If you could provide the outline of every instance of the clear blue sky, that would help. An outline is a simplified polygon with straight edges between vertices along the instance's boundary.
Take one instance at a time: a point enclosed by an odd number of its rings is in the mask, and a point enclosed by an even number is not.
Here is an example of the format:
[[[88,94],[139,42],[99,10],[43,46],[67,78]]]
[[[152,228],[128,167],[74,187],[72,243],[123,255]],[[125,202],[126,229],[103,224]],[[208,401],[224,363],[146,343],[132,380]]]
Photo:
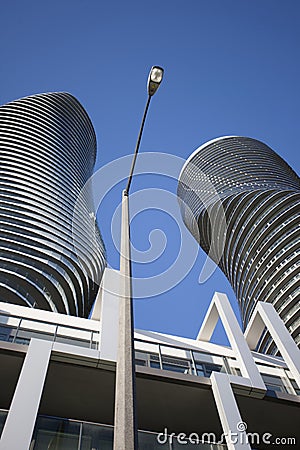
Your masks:
[[[299,81],[300,3],[296,0],[180,0],[149,1],[55,0],[10,0],[1,4],[0,13],[1,83],[0,104],[34,93],[53,91],[67,91],[76,96],[86,109],[91,118],[97,134],[98,148],[97,168],[102,166],[133,151],[146,98],[145,87],[149,68],[154,64],[165,67],[165,81],[152,101],[140,152],[165,152],[185,159],[199,146],[206,141],[222,135],[244,135],[265,141],[299,173],[299,122],[300,100]],[[137,327],[192,337],[196,335],[214,290],[226,292],[236,305],[232,291],[223,274],[218,271],[204,284],[199,285],[198,278],[205,257],[201,250],[190,273],[180,284],[164,294],[135,302],[135,321]],[[147,277],[166,269],[174,259],[179,246],[178,225],[166,213],[149,210],[135,217],[132,226],[134,245],[143,252],[149,247],[148,237],[151,230],[161,227],[168,240],[165,252],[154,263],[133,265],[134,274],[139,277]],[[118,255],[110,236],[110,225],[114,209],[118,206],[124,184],[119,183],[108,195],[99,210],[99,224],[107,247],[109,263],[117,269]],[[145,175],[133,179],[132,192],[158,187],[174,194],[170,198],[170,206],[175,206],[176,182],[163,176]],[[215,339],[222,339],[222,333],[218,332]],[[157,164],[160,171],[160,160],[158,155]]]

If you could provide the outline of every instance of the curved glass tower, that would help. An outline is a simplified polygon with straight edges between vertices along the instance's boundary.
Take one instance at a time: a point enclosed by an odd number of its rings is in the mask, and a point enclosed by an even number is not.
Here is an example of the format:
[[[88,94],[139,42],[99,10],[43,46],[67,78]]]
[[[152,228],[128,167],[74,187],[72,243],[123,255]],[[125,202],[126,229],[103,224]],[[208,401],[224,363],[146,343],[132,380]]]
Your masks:
[[[300,181],[297,175],[282,158],[262,142],[246,137],[229,136],[216,139],[201,146],[187,160],[179,176],[178,197],[184,222],[203,248],[218,264],[230,282],[238,300],[244,326],[248,323],[257,301],[271,302],[285,323],[296,342],[300,347],[300,272],[299,268],[300,232],[299,220],[300,216]],[[270,337],[266,334],[259,344],[259,351],[273,354],[276,350]],[[223,218],[224,227],[220,226]]]
[[[81,215],[73,217],[74,206],[83,187],[92,174],[96,155],[96,141],[94,129],[87,114],[79,102],[68,93],[48,93],[31,96],[0,106],[0,153],[1,165],[0,210],[1,229],[0,234],[0,301],[38,308],[83,317],[87,317],[95,298],[105,265],[105,252],[93,211],[91,192],[86,192],[81,201]]]

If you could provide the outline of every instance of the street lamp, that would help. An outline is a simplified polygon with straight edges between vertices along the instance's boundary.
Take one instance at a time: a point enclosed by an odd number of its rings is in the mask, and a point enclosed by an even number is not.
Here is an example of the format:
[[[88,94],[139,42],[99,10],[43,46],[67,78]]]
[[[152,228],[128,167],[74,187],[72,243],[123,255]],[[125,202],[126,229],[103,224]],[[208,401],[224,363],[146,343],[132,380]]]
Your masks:
[[[148,97],[145,108],[140,128],[135,150],[130,171],[127,184],[125,191],[128,195],[132,179],[134,169],[139,148],[141,139],[148,110],[150,103],[152,97],[158,89],[163,79],[164,69],[158,66],[153,66],[149,73],[147,87],[148,93]]]
[[[138,450],[135,398],[135,369],[134,346],[134,327],[132,297],[131,267],[130,236],[129,199],[129,192],[137,156],[144,127],[146,117],[152,96],[155,94],[163,78],[164,71],[161,67],[153,66],[150,71],[147,85],[148,93],[148,97],[143,116],[135,149],[126,188],[122,194],[121,244],[120,245],[120,291],[118,353],[116,369],[115,400],[114,429],[114,450]]]
[[[153,96],[159,87],[163,78],[164,71],[161,67],[155,66],[153,66],[150,71],[148,79],[148,93],[150,97]]]

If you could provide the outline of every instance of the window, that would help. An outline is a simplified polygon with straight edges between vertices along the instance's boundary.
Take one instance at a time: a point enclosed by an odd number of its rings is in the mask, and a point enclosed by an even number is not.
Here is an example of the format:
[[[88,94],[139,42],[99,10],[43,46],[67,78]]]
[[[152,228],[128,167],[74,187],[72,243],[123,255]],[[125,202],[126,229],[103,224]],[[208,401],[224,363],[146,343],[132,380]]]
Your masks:
[[[161,369],[159,358],[159,356],[155,354],[137,351],[135,353],[135,364],[137,365]]]
[[[154,368],[158,368],[161,369],[161,365],[159,360],[159,356],[154,354],[150,354],[149,357],[150,367]]]
[[[286,392],[286,389],[281,378],[273,375],[263,374],[262,373],[262,377],[265,383],[267,390],[281,392]]]
[[[2,325],[0,327],[0,340],[3,341],[7,341],[12,342],[14,335],[13,330],[14,329],[8,326]]]
[[[166,370],[183,373],[186,374],[193,374],[192,369],[191,362],[190,360],[180,359],[172,357],[168,357],[164,356],[163,355],[162,360],[163,369]]]
[[[290,380],[294,390],[296,394],[296,395],[300,395],[300,389],[298,385],[295,380]]]
[[[147,359],[148,359],[147,356],[149,355],[145,354],[147,353],[141,352],[136,351],[135,354],[135,364],[141,366],[145,366],[149,365],[146,363],[148,362]]]
[[[213,371],[220,372],[222,368],[222,366],[216,364],[200,362],[196,362],[196,366],[197,374],[198,376],[209,377]]]

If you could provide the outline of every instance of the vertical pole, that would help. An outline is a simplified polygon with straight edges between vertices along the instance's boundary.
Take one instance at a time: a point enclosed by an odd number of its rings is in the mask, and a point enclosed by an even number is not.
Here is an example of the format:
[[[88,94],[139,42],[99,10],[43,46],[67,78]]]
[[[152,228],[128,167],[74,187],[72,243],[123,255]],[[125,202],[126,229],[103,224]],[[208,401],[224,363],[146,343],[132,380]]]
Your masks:
[[[114,450],[137,450],[137,432],[135,412],[135,375],[134,352],[134,333],[133,322],[132,299],[131,272],[130,245],[129,210],[128,192],[124,190],[122,196],[121,246],[120,267],[120,298],[119,321],[118,355],[116,371],[115,406],[114,427]]]

